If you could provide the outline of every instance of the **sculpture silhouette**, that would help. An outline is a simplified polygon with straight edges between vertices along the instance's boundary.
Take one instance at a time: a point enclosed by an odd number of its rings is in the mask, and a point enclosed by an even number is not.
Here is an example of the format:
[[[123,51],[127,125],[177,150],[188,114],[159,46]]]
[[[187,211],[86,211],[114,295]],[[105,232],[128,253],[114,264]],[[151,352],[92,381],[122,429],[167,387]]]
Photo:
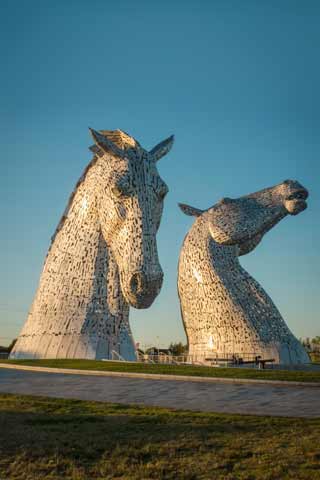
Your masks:
[[[91,130],[95,143],[90,149],[94,152],[94,157],[79,180],[53,237],[45,262],[37,292],[27,320],[11,354],[11,358],[112,358],[114,353],[129,361],[137,358],[129,323],[129,305],[138,308],[148,308],[158,294],[162,285],[163,273],[158,258],[156,236],[162,215],[163,201],[168,188],[157,172],[156,162],[169,151],[173,143],[172,136],[147,153],[136,140],[120,130],[99,132]]]
[[[277,363],[288,364],[309,363],[309,357],[299,341],[291,333],[271,299],[262,288],[241,266],[238,260],[238,256],[247,254],[256,247],[264,235],[268,231],[289,214],[296,215],[306,208],[307,190],[295,181],[287,180],[283,183],[237,199],[225,198],[209,209],[204,211],[183,204],[179,205],[185,214],[198,217],[184,240],[179,260],[178,277],[178,289],[183,321],[189,344],[189,354],[203,358],[216,354],[221,357],[236,355],[243,357],[258,356],[274,359]]]

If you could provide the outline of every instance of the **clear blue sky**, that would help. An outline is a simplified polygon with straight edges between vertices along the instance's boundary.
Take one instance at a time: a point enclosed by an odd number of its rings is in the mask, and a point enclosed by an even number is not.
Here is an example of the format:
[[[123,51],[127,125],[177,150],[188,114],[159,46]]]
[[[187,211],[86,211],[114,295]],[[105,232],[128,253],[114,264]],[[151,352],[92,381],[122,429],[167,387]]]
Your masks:
[[[131,323],[137,341],[165,345],[172,340],[184,340],[176,289],[177,262],[181,243],[192,222],[177,207],[178,200],[205,209],[224,196],[237,197],[280,182],[288,178],[297,179],[310,190],[309,208],[299,216],[286,218],[265,237],[261,245],[251,254],[241,259],[242,264],[266,288],[296,336],[312,336],[320,333],[319,320],[320,295],[319,288],[320,126],[319,1],[284,0],[122,1],[41,0],[17,1],[2,0],[0,6],[1,100],[0,105],[1,213],[0,260],[0,337],[0,344],[7,343],[21,328],[34,295],[49,241],[76,181],[91,157],[87,147],[91,144],[88,126],[98,129],[122,129],[135,136],[146,149],[173,133],[177,138],[171,154],[160,162],[159,170],[170,188],[158,237],[160,259],[165,273],[165,282],[161,293],[151,308],[144,311],[131,310]]]

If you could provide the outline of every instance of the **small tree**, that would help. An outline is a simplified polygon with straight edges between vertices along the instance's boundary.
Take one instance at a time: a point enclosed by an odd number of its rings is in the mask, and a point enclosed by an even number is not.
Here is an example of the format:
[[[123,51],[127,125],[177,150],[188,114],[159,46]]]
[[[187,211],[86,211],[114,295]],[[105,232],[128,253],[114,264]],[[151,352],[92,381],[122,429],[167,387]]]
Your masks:
[[[188,350],[187,345],[183,345],[182,342],[174,343],[172,342],[169,346],[169,348],[172,353],[172,354],[177,356],[186,354]]]

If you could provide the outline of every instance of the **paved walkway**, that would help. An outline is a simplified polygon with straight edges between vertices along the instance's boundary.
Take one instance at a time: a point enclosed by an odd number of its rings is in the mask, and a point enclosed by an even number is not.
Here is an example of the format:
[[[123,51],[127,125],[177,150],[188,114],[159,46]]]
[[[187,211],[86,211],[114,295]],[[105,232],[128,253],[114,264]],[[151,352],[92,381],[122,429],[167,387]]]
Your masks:
[[[38,395],[129,404],[141,404],[149,406],[158,406],[209,412],[306,417],[320,417],[320,389],[315,387],[284,386],[263,384],[239,384],[204,382],[144,379],[136,379],[132,378],[37,372],[0,368],[0,393],[9,393]]]

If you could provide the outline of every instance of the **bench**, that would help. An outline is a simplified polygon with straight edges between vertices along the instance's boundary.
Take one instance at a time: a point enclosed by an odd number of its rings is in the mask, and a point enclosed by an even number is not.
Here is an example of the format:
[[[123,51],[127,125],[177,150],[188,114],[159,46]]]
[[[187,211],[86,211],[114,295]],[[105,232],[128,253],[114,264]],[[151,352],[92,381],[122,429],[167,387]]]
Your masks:
[[[254,359],[250,360],[243,360],[243,358],[236,356],[232,357],[234,358],[205,358],[205,361],[208,361],[216,363],[225,363],[226,366],[231,363],[233,365],[244,365],[253,364],[257,365],[259,369],[265,369],[265,365],[268,363],[274,363],[276,359],[269,358],[271,359],[263,359],[259,356],[256,356]]]

